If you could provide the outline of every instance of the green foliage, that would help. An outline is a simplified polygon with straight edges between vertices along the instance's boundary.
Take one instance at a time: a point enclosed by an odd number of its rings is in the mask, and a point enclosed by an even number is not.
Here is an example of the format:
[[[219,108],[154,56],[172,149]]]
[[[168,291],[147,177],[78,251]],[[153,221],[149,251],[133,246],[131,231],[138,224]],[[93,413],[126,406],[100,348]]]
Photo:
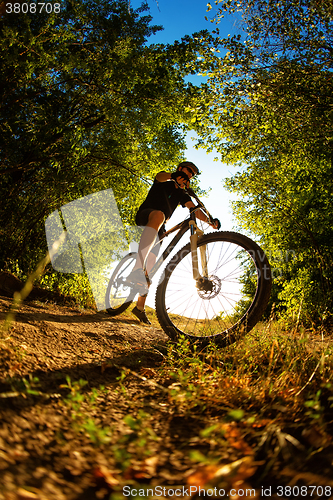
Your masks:
[[[238,35],[221,39],[217,35],[215,41],[209,40],[210,47],[223,51],[223,57],[215,59],[208,83],[208,88],[216,94],[205,110],[198,111],[198,118],[201,122],[201,146],[216,147],[224,161],[240,166],[239,172],[227,182],[227,189],[242,195],[234,207],[241,228],[258,238],[275,266],[275,283],[273,294],[279,310],[286,310],[290,318],[301,312],[301,320],[308,323],[321,321],[325,312],[331,310],[333,289],[332,258],[333,229],[332,218],[333,84],[332,74],[333,12],[328,2],[299,1],[243,0],[218,2],[217,22],[225,12],[242,15],[241,30]]]
[[[302,319],[308,323],[312,321],[317,322],[323,320],[323,314],[330,306],[332,295],[332,277],[329,264],[332,258],[333,227],[330,194],[332,187],[332,180],[326,169],[327,164],[324,160],[311,162],[304,157],[302,163],[298,163],[296,159],[277,162],[272,166],[267,162],[258,162],[245,172],[238,174],[227,183],[229,189],[238,192],[247,192],[248,197],[234,204],[235,211],[243,229],[248,230],[260,237],[274,269],[275,285],[275,299],[279,304],[280,309],[286,310],[290,318],[295,318],[300,310]]]
[[[23,396],[24,398],[34,396],[39,396],[43,394],[40,391],[40,382],[38,378],[30,373],[28,379],[24,377],[20,379],[14,377],[10,382],[12,391],[10,395],[13,396]]]
[[[73,297],[77,303],[83,307],[90,308],[95,308],[95,302],[90,285],[88,276],[85,274],[71,274],[55,272],[50,268],[40,279],[38,284],[42,287],[50,290],[58,292],[63,295]]]
[[[48,14],[3,15],[0,21],[0,49],[1,119],[0,127],[1,143],[0,151],[1,199],[1,237],[0,268],[11,260],[18,260],[20,267],[29,272],[45,252],[44,220],[54,210],[71,201],[88,194],[112,187],[124,221],[133,224],[133,217],[147,190],[147,183],[158,171],[169,168],[181,161],[184,148],[183,129],[187,120],[183,113],[184,105],[189,103],[197,93],[194,87],[185,83],[184,78],[196,65],[199,38],[186,37],[172,45],[147,45],[147,38],[161,28],[151,25],[151,17],[146,13],[147,4],[133,11],[127,1],[99,0],[93,3],[85,0],[67,0],[61,3],[61,12]]]

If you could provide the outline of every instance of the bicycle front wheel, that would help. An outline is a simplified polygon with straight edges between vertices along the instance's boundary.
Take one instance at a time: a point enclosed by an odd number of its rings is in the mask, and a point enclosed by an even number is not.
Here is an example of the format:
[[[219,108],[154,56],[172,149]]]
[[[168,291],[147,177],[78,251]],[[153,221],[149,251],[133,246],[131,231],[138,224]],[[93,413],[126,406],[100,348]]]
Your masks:
[[[166,268],[164,276],[157,289],[156,296],[156,313],[161,326],[170,338],[175,340],[182,334],[193,340],[205,345],[212,341],[221,346],[225,346],[234,342],[250,331],[261,318],[270,298],[272,277],[269,263],[263,251],[255,242],[240,234],[229,232],[209,233],[198,240],[198,252],[200,264],[200,247],[205,248],[208,276],[200,285],[193,278],[190,244],[182,248],[171,260]]]
[[[107,313],[112,316],[116,316],[126,310],[135,298],[136,293],[131,286],[126,283],[126,279],[132,270],[136,261],[137,253],[135,252],[131,252],[122,259],[116,267],[109,281],[105,299]]]

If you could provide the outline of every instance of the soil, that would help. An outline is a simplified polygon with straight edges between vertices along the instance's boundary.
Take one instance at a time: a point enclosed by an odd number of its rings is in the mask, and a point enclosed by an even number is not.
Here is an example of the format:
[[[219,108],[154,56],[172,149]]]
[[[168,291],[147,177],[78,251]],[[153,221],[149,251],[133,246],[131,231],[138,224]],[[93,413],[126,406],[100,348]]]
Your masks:
[[[129,410],[127,399],[138,398],[140,391],[147,389],[146,376],[132,377],[126,396],[122,398],[116,389],[119,385],[117,380],[124,369],[150,376],[149,370],[163,362],[163,349],[168,339],[158,325],[148,326],[141,324],[131,312],[124,317],[113,318],[104,312],[82,309],[75,305],[63,305],[70,300],[62,297],[62,305],[55,303],[54,297],[48,296],[53,302],[42,302],[38,300],[38,291],[34,290],[34,300],[27,301],[21,305],[6,337],[0,344],[0,499],[13,500],[27,498],[53,499],[100,498],[95,495],[97,491],[108,492],[111,486],[107,454],[114,454],[105,445],[97,446],[73,425],[73,402],[69,411],[62,401],[70,392],[68,381],[73,385],[81,379],[87,382],[80,392],[87,393],[104,385],[109,391],[108,397],[103,399],[102,406],[93,405],[97,422],[104,427],[123,426],[123,418]],[[0,319],[5,320],[13,301],[8,297],[0,295]],[[8,295],[13,292],[12,287],[19,282],[6,278],[6,285],[0,288]],[[81,425],[85,418],[77,417]],[[45,300],[45,295],[43,291],[40,296]]]
[[[229,479],[221,480],[221,469],[215,464],[199,466],[189,458],[193,449],[205,454],[208,448],[216,446],[213,441],[207,446],[200,434],[205,425],[195,413],[179,414],[176,405],[169,403],[166,389],[174,381],[169,377],[157,376],[157,370],[163,367],[168,350],[168,339],[159,326],[151,310],[148,314],[152,322],[151,326],[142,325],[130,312],[118,317],[110,317],[107,313],[81,309],[68,299],[49,295],[39,297],[37,288],[31,298],[21,305],[9,329],[0,343],[0,500],[72,500],[123,499],[122,489],[125,484],[136,488],[183,485],[203,485],[217,477],[226,490],[238,483],[243,489],[253,487],[252,477],[258,465],[254,461],[253,444],[246,438],[247,430],[227,423],[223,431],[230,433],[229,444],[222,447],[219,453],[222,464],[235,464],[235,472],[224,472]],[[331,484],[329,477],[333,451],[327,451],[319,470],[313,470],[313,479],[324,485]],[[1,320],[5,320],[12,303],[10,296],[13,291],[6,277],[8,285],[0,287]],[[288,467],[278,477],[288,485],[293,476],[293,469]],[[257,489],[254,498],[262,498]]]

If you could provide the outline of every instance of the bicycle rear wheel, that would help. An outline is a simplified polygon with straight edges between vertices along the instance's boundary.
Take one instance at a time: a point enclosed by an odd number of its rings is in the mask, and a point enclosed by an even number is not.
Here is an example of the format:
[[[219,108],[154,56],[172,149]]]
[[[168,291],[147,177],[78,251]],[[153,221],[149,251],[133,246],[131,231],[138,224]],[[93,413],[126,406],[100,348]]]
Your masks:
[[[204,245],[206,250],[208,277],[198,289],[192,273],[192,260],[189,244],[182,248],[171,260],[166,268],[164,276],[157,289],[156,296],[156,311],[158,319],[163,329],[171,339],[176,340],[179,335],[183,334],[193,341],[205,345],[212,341],[221,346],[225,346],[234,342],[250,331],[261,318],[270,298],[272,277],[269,263],[264,253],[256,243],[241,234],[229,232],[209,233],[198,240],[198,249]]]
[[[132,270],[136,261],[137,253],[135,252],[131,252],[122,259],[115,269],[109,281],[105,299],[107,313],[114,317],[127,309],[134,299],[137,292],[130,286],[126,283],[126,279]]]

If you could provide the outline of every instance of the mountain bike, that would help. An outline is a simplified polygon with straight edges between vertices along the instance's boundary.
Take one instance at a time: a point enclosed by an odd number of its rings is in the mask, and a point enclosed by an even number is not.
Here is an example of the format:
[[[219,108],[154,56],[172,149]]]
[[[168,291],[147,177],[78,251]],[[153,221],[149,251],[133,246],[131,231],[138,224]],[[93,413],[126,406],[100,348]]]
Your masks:
[[[164,233],[160,241],[171,234],[177,233],[158,259],[149,274],[150,281],[167,259],[185,233],[190,230],[190,241],[170,258],[162,274],[157,288],[155,305],[157,318],[164,332],[175,342],[181,334],[203,346],[212,341],[222,347],[237,341],[254,327],[261,318],[270,298],[272,279],[271,269],[267,257],[261,248],[249,238],[239,233],[222,231],[206,233],[198,227],[195,214],[200,208],[207,216],[210,221],[214,221],[205,206],[190,188],[186,192],[198,203],[190,211],[189,217]],[[112,316],[122,313],[131,303],[140,290],[128,284],[125,280],[132,270],[137,256],[137,252],[131,252],[120,261],[109,280],[106,295],[107,312]]]

